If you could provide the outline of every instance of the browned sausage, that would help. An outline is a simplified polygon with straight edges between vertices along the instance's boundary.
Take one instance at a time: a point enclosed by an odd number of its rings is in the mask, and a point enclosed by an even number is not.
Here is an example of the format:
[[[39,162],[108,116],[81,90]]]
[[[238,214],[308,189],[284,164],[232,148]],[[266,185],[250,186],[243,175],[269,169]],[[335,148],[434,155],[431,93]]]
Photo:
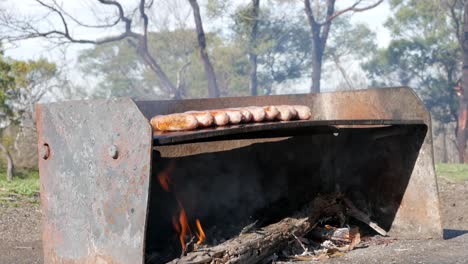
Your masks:
[[[208,127],[214,124],[214,119],[212,115],[209,112],[205,111],[189,111],[185,113],[193,116],[197,119],[198,125],[198,127]]]
[[[286,105],[279,105],[275,107],[278,109],[279,113],[277,117],[278,120],[283,121],[288,121],[292,119],[293,118],[293,114],[291,111],[291,107]]]
[[[241,122],[242,118],[242,116],[241,111],[232,109],[223,109],[220,111],[225,111],[229,118],[229,123],[232,124],[239,124]]]
[[[276,119],[279,114],[279,113],[278,109],[274,106],[264,106],[263,108],[265,112],[265,120],[271,121]]]
[[[243,123],[247,123],[251,121],[253,117],[252,116],[252,115],[248,109],[242,108],[232,108],[235,110],[241,111],[240,112],[242,116],[241,117],[241,122]]]
[[[297,111],[298,115],[298,118],[301,120],[306,120],[310,119],[311,115],[311,111],[309,107],[302,105],[294,105],[293,108]]]
[[[213,116],[214,120],[214,124],[218,126],[224,126],[228,124],[229,122],[229,117],[224,110],[210,110],[209,113]]]
[[[245,108],[246,109],[252,114],[252,118],[254,122],[262,122],[265,118],[266,114],[264,109],[262,107],[254,106],[250,106]]]
[[[198,125],[198,121],[193,115],[187,114],[173,114],[169,115],[161,115],[153,117],[150,122],[153,128],[153,129],[161,131],[178,131],[191,130],[196,129]]]

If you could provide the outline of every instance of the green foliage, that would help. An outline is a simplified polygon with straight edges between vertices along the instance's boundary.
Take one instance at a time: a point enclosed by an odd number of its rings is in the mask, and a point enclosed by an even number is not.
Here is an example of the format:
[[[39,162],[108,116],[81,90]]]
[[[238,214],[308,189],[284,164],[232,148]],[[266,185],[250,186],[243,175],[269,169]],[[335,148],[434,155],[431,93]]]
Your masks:
[[[352,56],[359,60],[366,58],[375,53],[377,49],[377,45],[375,41],[377,35],[365,24],[359,23],[353,24],[350,22],[351,16],[342,15],[333,20],[330,36],[327,43],[327,48],[325,52],[325,59],[331,59],[334,57],[341,57]]]
[[[260,10],[258,25],[258,33],[256,41],[251,48],[250,38],[251,30],[254,19],[251,15],[253,6],[250,3],[237,9],[232,17],[234,22],[233,30],[234,34],[232,41],[238,44],[246,55],[249,48],[258,56],[258,67],[259,87],[263,89],[267,94],[273,84],[278,84],[293,79],[297,79],[303,76],[310,66],[310,54],[311,50],[310,31],[304,20],[300,17],[295,16],[283,17],[276,17],[270,10],[265,8]]]
[[[55,64],[50,62],[43,58],[37,60],[19,61],[12,61],[12,73],[14,77],[15,82],[15,86],[28,89],[34,82],[34,84],[43,82],[43,80],[48,80],[53,78],[57,73],[57,68]]]
[[[434,118],[442,122],[456,121],[457,103],[457,98],[453,89],[461,74],[461,59],[462,51],[459,40],[461,38],[460,31],[456,25],[462,23],[461,15],[463,11],[463,5],[455,4],[452,10],[445,0],[441,1],[393,0],[390,5],[394,11],[392,17],[385,23],[393,35],[393,39],[387,48],[378,50],[372,60],[362,66],[367,72],[373,86],[388,86],[409,85],[415,87],[432,113]]]
[[[37,171],[26,171],[18,172],[11,182],[6,181],[6,177],[2,169],[0,173],[0,204],[14,205],[19,202],[24,201],[36,203],[38,202],[37,198],[39,193],[39,175]]]
[[[15,87],[15,80],[12,73],[11,64],[3,57],[3,53],[0,51],[0,129],[6,123],[9,117],[13,115],[12,111],[11,106],[8,102],[8,100],[12,93]]]
[[[468,181],[468,164],[446,164],[440,163],[442,164],[436,164],[436,172],[439,177],[443,177],[454,181]]]
[[[24,61],[7,59],[0,55],[0,128],[4,128],[11,123],[19,122],[22,116],[25,111],[32,111],[33,104],[37,102],[44,94],[48,90],[49,82],[57,73],[56,65],[44,59]]]
[[[99,46],[86,50],[80,55],[79,62],[84,73],[95,76],[98,80],[97,90],[95,92],[95,97],[129,96],[136,97],[170,98],[172,95],[163,89],[158,79],[137,54],[135,48],[123,41]],[[186,30],[178,29],[173,31],[151,32],[149,36],[149,42],[150,53],[154,54],[159,63],[172,82],[176,84],[178,80],[183,83],[184,97],[188,98],[195,97],[207,97],[206,82],[204,75],[203,66],[198,56],[196,37],[194,30]],[[236,46],[225,42],[213,33],[206,35],[210,47],[208,51],[214,65],[222,95],[239,95],[247,92],[248,86],[244,87],[245,82],[241,81],[239,75],[245,75],[245,59]],[[187,63],[190,63],[185,71],[181,71]]]

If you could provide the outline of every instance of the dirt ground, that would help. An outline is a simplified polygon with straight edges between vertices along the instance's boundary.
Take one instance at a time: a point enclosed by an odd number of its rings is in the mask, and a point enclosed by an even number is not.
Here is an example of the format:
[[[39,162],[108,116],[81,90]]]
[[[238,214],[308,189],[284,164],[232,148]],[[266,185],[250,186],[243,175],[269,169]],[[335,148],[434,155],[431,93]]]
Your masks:
[[[444,233],[444,239],[420,241],[395,241],[389,244],[375,245],[362,249],[357,249],[341,257],[331,259],[323,262],[332,264],[377,263],[468,263],[468,181],[462,182],[454,182],[441,178],[439,182],[439,187],[443,217]],[[43,263],[42,257],[41,234],[41,214],[37,205],[26,203],[19,207],[0,206],[0,263],[11,264],[22,264]]]

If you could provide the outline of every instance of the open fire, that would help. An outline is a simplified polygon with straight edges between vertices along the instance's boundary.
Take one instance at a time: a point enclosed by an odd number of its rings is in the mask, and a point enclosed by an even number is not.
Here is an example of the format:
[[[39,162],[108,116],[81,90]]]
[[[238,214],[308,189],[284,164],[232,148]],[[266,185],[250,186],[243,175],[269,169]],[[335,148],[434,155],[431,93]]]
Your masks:
[[[149,263],[164,263],[168,261],[175,263],[192,262],[195,258],[197,263],[222,263],[226,260],[240,256],[240,260],[232,263],[243,263],[243,258],[257,259],[285,260],[290,261],[318,260],[338,256],[359,246],[362,240],[368,239],[365,234],[379,234],[385,236],[386,232],[365,213],[354,205],[348,197],[341,193],[334,193],[308,198],[307,191],[300,195],[301,199],[293,200],[293,204],[299,205],[296,209],[287,203],[281,202],[281,196],[274,196],[268,206],[262,207],[259,202],[246,214],[241,214],[239,210],[253,205],[255,201],[267,195],[271,191],[259,191],[252,196],[250,201],[241,202],[248,189],[262,181],[253,175],[241,177],[229,177],[228,169],[223,165],[224,172],[212,180],[199,176],[205,174],[203,170],[197,170],[195,164],[210,164],[208,162],[194,158],[185,160],[170,159],[161,163],[162,168],[155,176],[163,193],[170,194],[174,201],[172,210],[168,210],[161,217],[169,217],[173,230],[172,241],[177,241],[181,250],[173,250],[163,260]],[[208,230],[203,229],[199,211],[206,210],[205,206],[224,200],[237,204],[230,210],[218,213],[226,218],[226,212],[249,216],[249,223],[237,220],[243,217],[233,217],[233,222],[220,222],[211,218]],[[204,200],[214,190],[239,184],[240,188],[233,192],[238,201],[234,202],[233,197],[229,197],[227,189],[214,195],[219,198],[206,204],[196,200]],[[181,177],[188,168],[193,168],[199,178],[193,177]],[[250,257],[251,251],[261,252],[270,256]],[[232,169],[243,173],[243,162],[239,162]],[[279,181],[270,175],[269,181]],[[213,162],[210,169],[217,171]],[[180,167],[176,168],[176,161],[181,163]],[[283,213],[277,216],[275,209]],[[232,227],[234,232],[226,232]],[[207,243],[207,233],[211,237]],[[185,203],[190,205],[188,211]],[[217,154],[217,159],[223,155]],[[205,191],[207,185],[211,188]],[[213,205],[219,209],[220,205]],[[293,175],[284,175],[289,178]],[[197,203],[202,208],[197,208]],[[204,219],[209,219],[205,214]],[[357,225],[356,221],[362,223]],[[174,180],[173,175],[177,176]]]
[[[157,176],[160,185],[164,191],[169,192],[173,192],[176,198],[178,206],[178,213],[172,216],[172,224],[175,231],[177,232],[182,250],[182,253],[186,252],[187,248],[187,245],[193,242],[194,237],[189,224],[189,219],[187,215],[186,211],[182,203],[175,192],[173,186],[170,176],[175,166],[175,162],[171,162],[167,168],[159,173]],[[201,221],[199,219],[195,219],[194,223],[196,228],[197,244],[200,245],[205,241],[206,237],[205,233],[202,227]]]

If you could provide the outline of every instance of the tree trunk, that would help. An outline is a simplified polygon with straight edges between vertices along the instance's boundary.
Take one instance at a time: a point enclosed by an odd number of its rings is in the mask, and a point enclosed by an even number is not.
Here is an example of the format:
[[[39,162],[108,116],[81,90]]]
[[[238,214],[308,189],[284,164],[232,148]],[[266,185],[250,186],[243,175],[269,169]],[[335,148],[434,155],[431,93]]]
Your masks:
[[[206,78],[208,83],[208,89],[209,97],[213,98],[215,97],[219,97],[220,93],[217,85],[216,76],[208,55],[206,49],[206,42],[205,35],[200,14],[199,4],[198,6],[197,0],[189,0],[192,8],[196,27],[197,37],[199,48],[201,58],[204,66]]]
[[[351,79],[348,75],[346,71],[342,65],[340,60],[338,56],[336,56],[332,55],[332,58],[336,67],[337,67],[341,74],[344,79],[347,86],[347,90],[351,90],[353,89],[353,85]]]
[[[316,56],[313,56],[312,67],[312,82],[310,90],[311,93],[320,93],[320,88],[321,90],[320,84],[322,69],[322,59]]]
[[[332,22],[332,19],[328,20],[334,15],[335,0],[327,0],[326,22],[322,24],[318,23],[315,18],[310,4],[310,0],[304,0],[304,8],[312,34],[312,82],[310,90],[311,93],[319,93],[321,88],[320,83],[322,70],[323,56],[325,49]]]
[[[441,124],[442,128],[442,132],[443,148],[443,153],[442,162],[444,163],[448,163],[448,158],[447,141],[446,126],[445,124]]]
[[[464,8],[464,20],[463,55],[463,76],[460,94],[459,97],[458,127],[457,136],[457,142],[459,153],[459,161],[461,162],[468,163],[468,158],[465,154],[467,142],[467,133],[468,111],[468,98],[467,94],[468,90],[468,1],[465,1]]]
[[[7,162],[7,181],[12,181],[14,173],[14,163],[12,158],[7,148],[0,142],[0,150],[4,152],[5,158]]]
[[[258,95],[258,90],[257,67],[257,55],[255,50],[256,46],[258,31],[259,8],[260,0],[252,0],[252,17],[251,15],[252,22],[252,28],[250,36],[249,47],[249,51],[250,77],[250,87],[251,95],[254,96]]]
[[[459,98],[459,104],[458,123],[457,140],[457,144],[459,156],[459,163],[468,163],[468,156],[466,152],[467,150],[467,135],[468,129],[467,131],[468,109],[468,104],[466,99],[463,95],[463,90],[461,95]],[[464,84],[463,86],[467,85],[465,83],[468,79],[464,78],[468,78],[467,73],[463,73]]]

